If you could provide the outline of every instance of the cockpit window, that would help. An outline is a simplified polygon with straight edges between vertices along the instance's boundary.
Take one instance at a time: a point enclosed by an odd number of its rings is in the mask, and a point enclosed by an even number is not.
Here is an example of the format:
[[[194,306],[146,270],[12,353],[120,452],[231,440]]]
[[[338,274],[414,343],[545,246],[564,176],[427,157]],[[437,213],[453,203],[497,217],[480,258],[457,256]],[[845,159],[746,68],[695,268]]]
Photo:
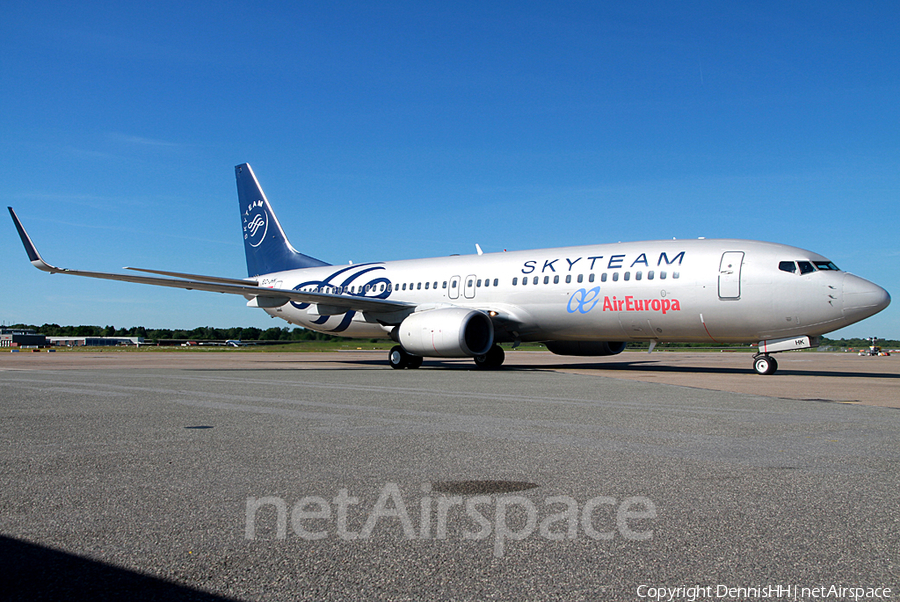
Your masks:
[[[800,269],[800,274],[807,274],[816,271],[816,269],[811,262],[807,261],[797,261],[798,265]]]
[[[829,261],[824,261],[822,262],[815,262],[815,266],[818,270],[827,271],[840,271],[838,267],[833,263]]]
[[[792,261],[781,261],[779,264],[779,270],[786,272],[792,273],[796,273],[796,264]]]
[[[798,273],[798,266],[800,275],[808,274],[817,271],[840,271],[838,267],[833,263],[829,261],[817,261],[813,262],[804,260],[795,261],[781,261],[778,266],[780,271],[791,273]]]

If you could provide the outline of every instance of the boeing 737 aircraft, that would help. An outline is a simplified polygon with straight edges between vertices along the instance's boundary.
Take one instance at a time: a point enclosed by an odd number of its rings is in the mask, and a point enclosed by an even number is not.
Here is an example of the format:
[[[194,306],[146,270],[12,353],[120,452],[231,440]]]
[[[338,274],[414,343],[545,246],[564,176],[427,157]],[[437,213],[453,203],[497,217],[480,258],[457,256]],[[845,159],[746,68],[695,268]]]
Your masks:
[[[842,271],[824,256],[791,246],[746,240],[683,240],[636,242],[335,266],[296,251],[288,241],[249,164],[235,167],[248,274],[246,280],[133,268],[125,268],[156,276],[91,272],[54,267],[43,260],[13,210],[8,208],[33,266],[48,272],[241,295],[248,299],[248,305],[305,328],[342,336],[370,338],[389,336],[398,344],[388,354],[392,368],[418,368],[424,357],[455,358],[470,357],[482,368],[498,368],[505,355],[498,343],[543,342],[556,355],[605,356],[622,353],[628,341],[665,342],[758,343],[753,367],[758,374],[773,374],[777,368],[774,353],[817,346],[819,336],[854,323],[887,308],[891,298],[884,289],[860,277]]]

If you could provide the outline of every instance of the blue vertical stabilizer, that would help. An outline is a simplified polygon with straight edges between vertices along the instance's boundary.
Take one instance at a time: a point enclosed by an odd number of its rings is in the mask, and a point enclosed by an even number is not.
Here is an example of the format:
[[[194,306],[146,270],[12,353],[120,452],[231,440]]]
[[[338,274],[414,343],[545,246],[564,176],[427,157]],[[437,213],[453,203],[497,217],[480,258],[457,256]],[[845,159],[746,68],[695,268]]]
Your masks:
[[[287,239],[249,164],[243,164],[235,167],[236,178],[248,272],[250,277],[299,268],[326,266],[331,264],[312,258],[296,251]]]

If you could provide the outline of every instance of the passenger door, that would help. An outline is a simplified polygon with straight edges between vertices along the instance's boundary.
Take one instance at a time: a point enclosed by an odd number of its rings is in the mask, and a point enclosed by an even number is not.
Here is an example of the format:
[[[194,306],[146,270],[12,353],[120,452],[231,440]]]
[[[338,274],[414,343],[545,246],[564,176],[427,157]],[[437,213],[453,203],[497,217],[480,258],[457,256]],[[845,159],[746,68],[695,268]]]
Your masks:
[[[718,294],[720,299],[727,300],[736,300],[740,298],[741,294],[741,287],[740,283],[742,262],[743,262],[744,252],[731,251],[723,253],[720,263],[718,281]]]

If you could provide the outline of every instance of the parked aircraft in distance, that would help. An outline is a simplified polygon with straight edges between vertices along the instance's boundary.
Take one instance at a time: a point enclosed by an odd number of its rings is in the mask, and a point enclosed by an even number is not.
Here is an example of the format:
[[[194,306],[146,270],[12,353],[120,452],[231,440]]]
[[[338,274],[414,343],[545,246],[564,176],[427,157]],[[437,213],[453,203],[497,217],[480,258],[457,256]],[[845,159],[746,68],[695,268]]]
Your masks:
[[[760,347],[752,365],[758,374],[773,374],[777,368],[773,353],[817,346],[820,336],[873,315],[890,305],[890,295],[876,284],[841,270],[824,256],[795,247],[749,240],[711,239],[633,242],[334,266],[296,251],[286,237],[249,164],[235,166],[248,273],[248,279],[228,278],[135,268],[125,268],[156,276],[93,272],[54,267],[42,259],[12,208],[8,208],[33,266],[48,272],[240,295],[248,299],[248,305],[305,328],[342,336],[370,338],[388,336],[398,343],[388,354],[392,368],[418,368],[424,357],[454,358],[471,357],[482,368],[498,368],[505,356],[498,343],[543,342],[555,354],[579,356],[607,356],[621,353],[629,341],[667,342],[752,343]]]

